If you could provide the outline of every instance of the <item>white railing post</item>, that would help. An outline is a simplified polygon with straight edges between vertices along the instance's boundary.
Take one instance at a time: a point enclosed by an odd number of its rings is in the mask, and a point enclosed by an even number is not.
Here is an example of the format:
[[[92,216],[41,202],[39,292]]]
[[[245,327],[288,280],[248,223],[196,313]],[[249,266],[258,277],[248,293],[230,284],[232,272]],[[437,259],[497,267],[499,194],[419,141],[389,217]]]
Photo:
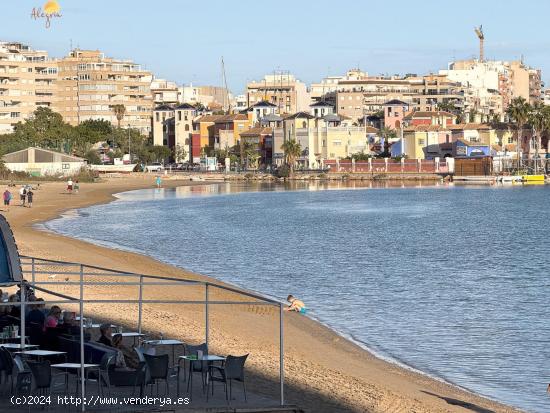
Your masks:
[[[84,318],[84,305],[83,300],[84,296],[83,291],[83,266],[84,265],[80,264],[80,300],[79,304],[80,318],[79,323],[80,321],[80,369],[81,391],[82,402],[81,407],[81,411],[85,412],[85,402],[84,404],[85,396],[85,371],[84,366],[85,362],[84,357],[84,326],[83,322]]]
[[[280,365],[279,369],[280,381],[280,406],[284,406],[285,402],[284,395],[284,344],[283,333],[284,329],[283,322],[284,321],[283,314],[283,305],[281,302],[279,305],[279,341],[280,350],[279,348],[280,356]]]

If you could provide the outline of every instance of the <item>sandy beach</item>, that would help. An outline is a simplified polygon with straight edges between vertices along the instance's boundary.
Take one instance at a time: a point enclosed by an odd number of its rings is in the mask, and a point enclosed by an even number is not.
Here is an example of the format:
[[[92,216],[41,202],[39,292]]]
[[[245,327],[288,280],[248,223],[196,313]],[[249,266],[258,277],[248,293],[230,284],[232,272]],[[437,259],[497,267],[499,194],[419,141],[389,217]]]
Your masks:
[[[358,346],[318,323],[302,315],[285,313],[285,366],[287,402],[296,405],[309,412],[515,412],[516,410],[379,359]],[[43,258],[78,262],[138,273],[213,280],[157,261],[146,256],[101,247],[77,240],[37,230],[32,225],[54,218],[65,210],[111,201],[114,193],[130,190],[153,187],[153,177],[134,176],[104,179],[99,183],[82,184],[79,194],[66,195],[64,183],[40,183],[40,189],[36,190],[33,208],[21,208],[16,195],[8,212],[3,212],[11,224],[21,254]],[[254,306],[227,306],[211,310],[211,352],[222,354],[251,354],[247,366],[253,378],[249,383],[249,390],[278,396],[277,376],[278,350],[277,323],[278,311],[273,308]],[[145,329],[189,342],[199,342],[203,333],[203,310],[194,306],[149,305],[144,320]],[[136,320],[131,305],[96,306],[85,311],[98,317],[132,325]],[[135,289],[131,287],[108,291],[99,287],[87,291],[87,298],[103,297],[135,298]],[[149,292],[148,297],[185,297],[202,299],[200,291],[189,289],[184,292],[169,287]],[[164,186],[191,185],[189,181],[165,180]],[[216,292],[215,298],[230,299],[232,294]],[[184,248],[184,245],[170,245],[169,248]]]

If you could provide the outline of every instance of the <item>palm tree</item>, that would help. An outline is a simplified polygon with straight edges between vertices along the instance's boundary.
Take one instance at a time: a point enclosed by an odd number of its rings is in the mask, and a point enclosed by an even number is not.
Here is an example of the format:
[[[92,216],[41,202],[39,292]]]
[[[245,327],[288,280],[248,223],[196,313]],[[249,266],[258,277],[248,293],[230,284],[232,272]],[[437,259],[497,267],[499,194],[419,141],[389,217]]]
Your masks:
[[[121,126],[121,121],[123,120],[126,110],[125,106],[122,104],[118,104],[111,106],[111,109],[115,115],[117,119],[119,129]]]
[[[507,110],[508,117],[515,124],[517,131],[517,149],[518,169],[520,162],[520,140],[522,139],[522,135],[523,129],[529,118],[529,113],[531,108],[528,102],[522,97],[517,97],[512,100]]]
[[[281,146],[285,154],[286,161],[290,168],[290,175],[293,175],[294,169],[294,165],[297,159],[302,153],[302,149],[300,143],[293,139],[289,139],[284,142]]]
[[[550,111],[549,107],[540,103],[535,103],[531,108],[528,118],[533,130],[533,135],[532,137],[535,141],[535,173],[539,172],[538,171],[538,164],[539,150],[541,146],[541,140],[542,136],[550,127]]]
[[[383,152],[384,156],[389,156],[390,139],[396,139],[397,135],[396,131],[392,129],[387,127],[383,127],[380,131],[380,135],[384,140],[384,145]]]

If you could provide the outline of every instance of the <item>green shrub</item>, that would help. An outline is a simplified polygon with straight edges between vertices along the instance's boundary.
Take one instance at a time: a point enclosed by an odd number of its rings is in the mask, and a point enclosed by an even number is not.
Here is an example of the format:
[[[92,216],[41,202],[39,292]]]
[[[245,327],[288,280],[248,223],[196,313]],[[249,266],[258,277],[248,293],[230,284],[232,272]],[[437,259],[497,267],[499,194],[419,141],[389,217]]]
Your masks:
[[[286,178],[290,176],[290,167],[287,165],[283,165],[277,169],[277,176],[280,178]]]

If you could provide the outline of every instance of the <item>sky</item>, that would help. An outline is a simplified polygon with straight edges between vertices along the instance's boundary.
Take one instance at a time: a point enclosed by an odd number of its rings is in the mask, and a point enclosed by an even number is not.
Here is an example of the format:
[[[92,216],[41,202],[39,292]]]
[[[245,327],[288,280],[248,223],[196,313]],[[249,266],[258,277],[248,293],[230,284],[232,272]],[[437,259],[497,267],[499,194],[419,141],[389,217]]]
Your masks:
[[[543,70],[543,80],[550,81],[550,26],[543,22],[550,13],[550,2],[546,0],[525,0],[521,2],[506,0],[394,0],[390,1],[348,0],[344,2],[323,0],[272,0],[268,1],[174,0],[57,0],[61,7],[61,17],[53,20],[49,29],[44,21],[31,19],[32,8],[44,7],[46,0],[0,0],[0,40],[19,41],[41,50],[47,50],[52,57],[62,57],[69,52],[71,45],[84,49],[98,49],[113,57],[131,59],[152,71],[157,77],[175,81],[179,84],[222,85],[221,59],[223,55],[228,85],[233,93],[243,93],[248,81],[262,79],[264,74],[279,70],[287,70],[306,83],[316,82],[328,75],[343,75],[348,69],[358,67],[372,75],[413,73],[424,74],[446,68],[450,60],[478,56],[478,42],[473,26],[484,24],[486,58],[502,60],[520,59],[523,54],[525,64]]]

